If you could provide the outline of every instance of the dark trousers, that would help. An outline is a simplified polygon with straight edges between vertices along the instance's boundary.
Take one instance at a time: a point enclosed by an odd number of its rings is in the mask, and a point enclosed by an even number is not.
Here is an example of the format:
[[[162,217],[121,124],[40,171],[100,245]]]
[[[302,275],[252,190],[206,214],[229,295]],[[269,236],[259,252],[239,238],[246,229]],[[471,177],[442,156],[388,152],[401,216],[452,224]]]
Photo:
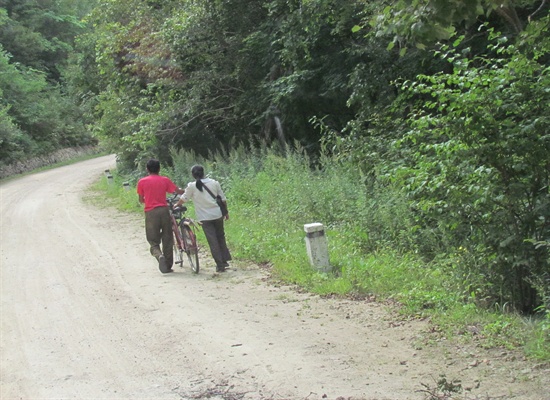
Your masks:
[[[215,220],[201,221],[203,230],[207,239],[212,256],[218,268],[227,266],[227,261],[231,260],[232,258],[226,243],[223,217]]]
[[[161,254],[164,254],[167,267],[171,268],[173,261],[173,252],[174,240],[172,228],[172,224],[168,207],[158,207],[145,213],[145,222],[146,238],[150,246],[150,253],[158,260]],[[161,248],[161,242],[162,244],[162,251]]]

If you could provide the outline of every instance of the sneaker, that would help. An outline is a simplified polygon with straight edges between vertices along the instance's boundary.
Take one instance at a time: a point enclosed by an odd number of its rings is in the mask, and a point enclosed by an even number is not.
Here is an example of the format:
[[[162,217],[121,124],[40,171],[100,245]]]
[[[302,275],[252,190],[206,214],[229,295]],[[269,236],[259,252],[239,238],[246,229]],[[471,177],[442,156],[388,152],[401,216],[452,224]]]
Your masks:
[[[217,266],[216,268],[216,272],[225,272],[226,268],[225,266]]]
[[[167,265],[166,264],[166,260],[164,256],[165,255],[160,255],[158,259],[159,265],[159,270],[163,273],[167,273],[168,271]]]

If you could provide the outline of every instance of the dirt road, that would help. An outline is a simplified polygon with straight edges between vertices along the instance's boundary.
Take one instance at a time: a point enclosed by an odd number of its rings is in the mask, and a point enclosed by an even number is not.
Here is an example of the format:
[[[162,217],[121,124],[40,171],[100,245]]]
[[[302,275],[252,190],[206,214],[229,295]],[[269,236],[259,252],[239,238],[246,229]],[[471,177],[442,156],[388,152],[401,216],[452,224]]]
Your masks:
[[[1,229],[1,399],[391,399],[426,399],[425,385],[433,389],[440,373],[449,379],[462,379],[463,398],[550,399],[548,367],[530,364],[508,351],[486,353],[441,341],[425,346],[429,326],[423,321],[403,322],[395,319],[383,305],[364,301],[325,299],[269,284],[264,270],[241,262],[225,274],[214,274],[214,265],[204,253],[202,273],[194,275],[187,268],[168,275],[160,274],[145,241],[141,216],[122,214],[110,209],[103,209],[86,200],[88,185],[100,178],[106,168],[114,167],[114,157],[103,157],[9,181],[0,185]]]

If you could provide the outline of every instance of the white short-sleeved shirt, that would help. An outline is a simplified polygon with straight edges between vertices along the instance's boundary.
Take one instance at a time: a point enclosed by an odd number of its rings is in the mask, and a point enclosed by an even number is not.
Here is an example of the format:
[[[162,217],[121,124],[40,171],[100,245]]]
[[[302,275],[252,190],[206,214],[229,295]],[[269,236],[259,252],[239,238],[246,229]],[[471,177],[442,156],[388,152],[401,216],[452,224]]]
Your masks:
[[[222,217],[221,211],[215,199],[207,191],[204,187],[202,192],[196,188],[196,181],[188,183],[188,184],[182,197],[185,201],[193,201],[195,207],[196,217],[199,221],[204,221],[218,219]],[[224,201],[226,198],[219,183],[215,180],[208,178],[201,179],[201,180],[215,196],[219,194]]]

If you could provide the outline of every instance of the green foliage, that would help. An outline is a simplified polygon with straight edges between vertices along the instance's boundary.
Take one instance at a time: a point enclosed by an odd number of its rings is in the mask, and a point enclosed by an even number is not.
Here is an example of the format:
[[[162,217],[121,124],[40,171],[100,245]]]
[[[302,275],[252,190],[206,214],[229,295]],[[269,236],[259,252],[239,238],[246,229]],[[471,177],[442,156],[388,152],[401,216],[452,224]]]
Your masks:
[[[378,198],[378,193],[367,193],[356,170],[329,162],[320,169],[313,170],[309,167],[310,161],[303,149],[289,150],[284,157],[266,148],[246,149],[241,146],[224,155],[219,154],[208,160],[198,158],[192,153],[180,151],[173,154],[175,171],[182,171],[184,177],[189,175],[190,168],[196,161],[204,164],[208,172],[221,181],[228,195],[232,211],[232,220],[239,219],[239,225],[234,231],[228,223],[230,241],[237,243],[236,256],[262,262],[274,263],[277,274],[283,279],[303,285],[316,292],[329,293],[333,290],[337,293],[351,290],[363,293],[374,293],[404,299],[418,297],[416,308],[434,308],[442,304],[432,304],[434,296],[452,303],[454,299],[448,296],[447,287],[441,284],[441,276],[435,273],[427,275],[423,263],[399,256],[379,255],[364,258],[364,248],[374,252],[390,245],[389,241],[372,241],[370,237],[385,237],[378,229],[389,231],[384,222],[390,220],[384,198]],[[336,281],[324,278],[310,269],[303,248],[303,224],[320,221],[327,226],[331,253],[335,253],[335,267],[339,272]],[[424,286],[419,286],[418,281],[429,282]],[[424,294],[425,289],[433,293],[428,295]],[[367,202],[371,207],[365,212]],[[378,217],[383,219],[372,224]]]
[[[548,257],[545,251],[525,242],[526,239],[540,240],[550,235],[547,221],[550,215],[550,200],[548,196],[550,140],[548,133],[550,122],[550,94],[546,88],[550,85],[550,71],[535,59],[525,56],[514,46],[500,41],[490,49],[503,57],[487,59],[483,57],[467,58],[444,46],[441,55],[453,64],[454,73],[420,77],[418,82],[404,84],[404,88],[419,99],[416,107],[408,114],[411,128],[396,144],[396,149],[406,157],[393,178],[406,188],[419,216],[418,221],[425,226],[436,226],[447,239],[452,237],[449,246],[463,246],[478,255],[476,262],[483,262],[489,268],[485,273],[499,292],[497,299],[501,302],[511,301],[523,310],[532,309],[538,304],[533,289],[525,281],[549,272]]]
[[[83,26],[79,19],[85,11],[86,6],[90,6],[94,1],[80,1],[78,6],[69,0],[65,1],[45,0],[39,2],[25,0],[21,1],[7,1],[3,6],[7,16],[2,22],[2,29],[0,29],[0,41],[6,50],[13,56],[14,62],[22,64],[30,68],[40,70],[46,74],[48,81],[60,82],[69,53],[73,50],[72,44],[75,36],[82,32]]]
[[[530,331],[530,335],[527,340],[526,349],[526,353],[535,358],[543,360],[547,360],[550,347],[550,312],[547,307],[544,315],[540,320],[536,320],[527,326]]]
[[[94,80],[79,79],[80,91],[89,88],[97,102],[92,114],[98,123],[94,128],[98,137],[108,142],[129,166],[138,164],[151,153],[157,153],[169,164],[168,148],[191,149],[204,157],[211,149],[222,150],[233,143],[264,140],[282,145],[298,141],[312,154],[318,149],[319,132],[310,122],[311,118],[328,116],[324,122],[341,131],[353,116],[354,111],[347,102],[351,88],[349,77],[358,64],[372,63],[372,57],[387,58],[375,48],[365,52],[353,45],[356,39],[350,29],[358,20],[357,14],[373,12],[354,1],[315,0],[296,4],[275,0],[269,2],[236,0],[224,2],[181,1],[159,2],[145,2],[134,0],[117,0],[102,3],[87,20],[95,30],[78,38],[85,56],[78,61]],[[389,87],[386,79],[370,83],[374,88]],[[125,126],[121,129],[114,129],[114,120]],[[352,108],[363,107],[358,97]]]
[[[67,0],[62,2],[46,1],[38,3],[29,1],[5,2],[0,9],[0,91],[2,98],[0,105],[0,150],[1,162],[5,165],[50,153],[62,148],[84,146],[90,145],[93,141],[80,119],[80,111],[66,95],[63,86],[63,74],[74,37],[82,28],[76,15],[68,13],[74,11],[72,2]]]
[[[483,346],[491,348],[498,347],[502,347],[512,349],[524,345],[521,329],[522,327],[518,325],[518,320],[506,315],[503,316],[499,316],[493,321],[486,323],[481,331],[482,335],[489,339],[483,343]]]
[[[329,167],[311,170],[309,158],[299,146],[293,150],[289,148],[285,157],[266,147],[248,148],[237,146],[226,154],[214,154],[208,159],[197,157],[193,152],[179,151],[173,153],[175,174],[177,182],[189,180],[189,170],[194,163],[202,163],[210,175],[220,180],[229,198],[231,220],[227,223],[228,235],[232,243],[236,244],[234,251],[237,257],[251,259],[261,263],[273,263],[277,274],[281,279],[300,284],[318,293],[344,293],[350,290],[361,292],[404,293],[408,290],[397,277],[413,281],[415,275],[410,272],[418,265],[408,260],[401,263],[406,272],[397,269],[389,278],[384,278],[385,271],[379,275],[368,268],[380,265],[380,270],[387,264],[374,257],[370,261],[357,265],[354,258],[345,259],[352,253],[360,257],[364,236],[357,238],[353,234],[362,230],[362,221],[358,216],[365,205],[366,193],[359,183],[357,171],[340,167]],[[338,260],[335,264],[340,276],[333,280],[317,273],[310,268],[304,249],[304,237],[303,224],[320,221],[328,226],[329,243]],[[363,286],[374,277],[381,278],[373,280],[382,288],[371,285]],[[383,282],[395,280],[391,287]],[[238,226],[232,228],[234,221],[238,221]],[[388,263],[396,260],[389,258]]]
[[[119,210],[127,212],[143,212],[143,205],[140,204],[138,200],[138,196],[135,189],[135,184],[133,185],[125,186],[124,183],[128,181],[127,177],[123,176],[116,170],[111,170],[111,180],[104,176],[92,187],[96,191],[101,191],[106,197],[101,201],[106,202],[110,205],[115,207]]]
[[[15,124],[12,117],[8,115],[8,107],[3,107],[0,111],[0,158],[4,164],[8,164],[23,157],[26,151],[28,151],[32,148],[32,144],[30,138],[22,132]]]
[[[459,37],[452,45],[442,45],[437,53],[442,70],[410,80],[400,80],[398,86],[403,91],[391,108],[381,109],[379,113],[362,115],[349,126],[349,134],[344,136],[329,129],[324,130],[325,147],[335,152],[341,162],[349,161],[361,170],[367,187],[380,193],[387,189],[389,196],[384,202],[390,216],[394,212],[402,216],[394,227],[391,218],[383,223],[387,230],[381,238],[392,239],[400,251],[415,252],[427,262],[448,265],[453,273],[463,280],[462,294],[483,305],[510,303],[520,310],[531,312],[547,298],[549,265],[547,248],[532,245],[550,235],[548,221],[550,209],[548,190],[549,165],[548,114],[549,116],[548,23],[548,17],[530,25],[515,45],[489,30],[486,36],[493,40],[482,56],[474,54]],[[376,221],[383,221],[377,214]]]
[[[51,123],[56,123],[55,119],[51,119],[52,108],[46,108],[46,104],[51,104],[51,98],[47,83],[43,73],[10,63],[10,58],[0,45],[0,91],[2,95],[1,108],[2,106],[1,118],[2,122],[0,148],[3,162],[7,164],[38,152],[41,143],[49,150],[55,149],[55,142],[46,141],[51,137]]]
[[[419,1],[399,0],[384,7],[373,17],[368,22],[376,31],[377,35],[392,38],[387,49],[392,49],[396,46],[401,46],[401,56],[406,53],[407,46],[413,46],[424,49],[438,42],[449,40],[458,33],[468,32],[471,28],[475,29],[477,24],[481,21],[489,21],[501,30],[511,34],[519,34],[529,22],[536,19],[539,10],[544,8],[544,1],[541,6],[539,1],[529,0],[518,2],[505,2],[494,0],[423,0]],[[543,11],[540,15],[545,15]]]

